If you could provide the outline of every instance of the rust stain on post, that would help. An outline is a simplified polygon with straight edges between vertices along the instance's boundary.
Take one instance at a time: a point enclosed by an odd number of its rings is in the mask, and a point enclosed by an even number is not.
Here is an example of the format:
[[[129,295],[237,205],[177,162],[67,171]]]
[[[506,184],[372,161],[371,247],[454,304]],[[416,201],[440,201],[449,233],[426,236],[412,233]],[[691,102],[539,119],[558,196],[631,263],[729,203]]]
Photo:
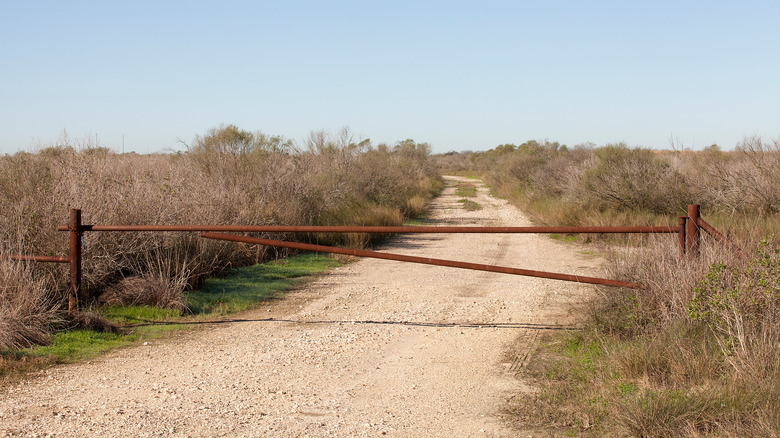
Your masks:
[[[500,273],[561,280],[618,287],[637,288],[642,287],[638,284],[625,281],[614,280],[591,277],[514,268],[455,261],[377,252],[300,243],[256,238],[218,233],[202,232],[201,237],[213,239],[271,246],[283,247],[310,251],[340,254],[425,264]]]
[[[679,255],[681,259],[685,257],[686,249],[686,226],[687,216],[679,216],[678,219],[678,224],[679,230],[678,234],[679,250]]]
[[[687,254],[691,257],[696,257],[699,255],[700,237],[700,232],[698,223],[700,215],[700,206],[697,204],[688,205],[688,217],[686,233],[686,246]]]
[[[81,259],[81,239],[82,235],[81,224],[81,210],[77,209],[71,209],[68,228],[69,234],[69,251],[70,273],[70,284],[68,298],[68,313],[72,316],[77,311],[79,295],[81,291],[81,276],[82,272]]]

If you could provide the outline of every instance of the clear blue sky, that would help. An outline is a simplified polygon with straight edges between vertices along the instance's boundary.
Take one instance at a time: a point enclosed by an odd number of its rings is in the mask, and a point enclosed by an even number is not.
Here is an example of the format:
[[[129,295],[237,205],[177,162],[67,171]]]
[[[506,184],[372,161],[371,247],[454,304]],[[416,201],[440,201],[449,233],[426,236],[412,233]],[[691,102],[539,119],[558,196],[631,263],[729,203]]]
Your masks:
[[[212,1],[0,1],[0,154],[53,144],[65,128],[71,137],[98,136],[101,145],[121,150],[123,134],[126,149],[144,153],[165,150],[223,123],[301,141],[313,130],[335,131],[347,125],[357,135],[388,144],[407,138],[430,143],[436,152],[486,149],[504,143],[546,138],[568,144],[624,141],[633,146],[668,148],[672,138],[676,144],[696,149],[715,143],[729,149],[746,135],[780,138],[780,5],[779,1],[538,1]]]

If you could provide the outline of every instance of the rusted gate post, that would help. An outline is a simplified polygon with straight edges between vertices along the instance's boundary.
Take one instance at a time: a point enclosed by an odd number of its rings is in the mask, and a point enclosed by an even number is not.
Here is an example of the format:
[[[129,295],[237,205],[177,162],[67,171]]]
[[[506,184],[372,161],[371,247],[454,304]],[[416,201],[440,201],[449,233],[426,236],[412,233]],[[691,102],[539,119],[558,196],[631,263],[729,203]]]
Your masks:
[[[685,257],[686,251],[686,226],[687,216],[678,216],[678,224],[679,230],[678,234],[679,248],[679,256],[681,259]]]
[[[686,246],[688,257],[696,257],[699,255],[700,241],[700,230],[698,225],[700,214],[700,205],[696,204],[688,205],[688,214],[686,235]]]
[[[82,268],[81,260],[82,246],[82,237],[83,233],[81,223],[81,209],[71,209],[70,213],[68,231],[69,229],[69,250],[70,272],[70,283],[68,299],[68,314],[72,316],[75,314],[78,306],[79,296],[81,292]]]

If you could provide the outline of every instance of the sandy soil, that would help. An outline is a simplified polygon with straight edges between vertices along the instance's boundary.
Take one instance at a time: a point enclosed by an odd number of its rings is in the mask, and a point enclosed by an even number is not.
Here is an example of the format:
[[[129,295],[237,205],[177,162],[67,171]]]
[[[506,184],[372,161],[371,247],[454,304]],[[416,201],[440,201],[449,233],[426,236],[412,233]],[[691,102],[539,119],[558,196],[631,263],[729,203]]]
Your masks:
[[[215,325],[177,335],[172,339],[117,351],[93,362],[52,368],[27,381],[0,390],[0,436],[351,436],[442,437],[517,436],[519,432],[501,411],[519,392],[533,390],[516,377],[540,334],[573,323],[569,308],[594,292],[591,286],[548,280],[371,259],[365,259],[337,269],[287,298],[241,316],[239,321]],[[388,252],[589,275],[596,274],[600,260],[579,254],[574,245],[564,245],[540,235],[441,235],[397,236],[381,248]],[[530,225],[522,213],[480,186],[476,200],[484,209],[468,213],[457,200],[453,185],[460,178],[448,178],[448,186],[433,206],[433,225]]]

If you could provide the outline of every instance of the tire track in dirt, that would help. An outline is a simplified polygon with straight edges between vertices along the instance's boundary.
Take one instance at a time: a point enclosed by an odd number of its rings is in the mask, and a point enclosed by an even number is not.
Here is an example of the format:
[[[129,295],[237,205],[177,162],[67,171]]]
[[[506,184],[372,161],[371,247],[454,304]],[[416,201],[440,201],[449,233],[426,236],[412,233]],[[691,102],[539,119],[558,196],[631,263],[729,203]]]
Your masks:
[[[340,267],[287,298],[238,317],[236,321],[178,335],[168,341],[121,350],[93,362],[53,368],[28,381],[0,390],[0,435],[113,436],[446,436],[454,437],[513,436],[517,433],[500,413],[508,400],[522,391],[533,391],[514,375],[524,365],[540,334],[574,322],[567,309],[593,292],[590,286],[540,279],[369,259]],[[390,252],[562,272],[594,274],[600,261],[576,254],[576,247],[534,235],[407,235],[391,239],[381,247]],[[526,217],[502,200],[491,198],[483,187],[475,199],[484,209],[468,213],[458,204],[452,187],[435,201],[431,220],[437,225],[529,225]],[[449,177],[449,186],[463,179]]]

